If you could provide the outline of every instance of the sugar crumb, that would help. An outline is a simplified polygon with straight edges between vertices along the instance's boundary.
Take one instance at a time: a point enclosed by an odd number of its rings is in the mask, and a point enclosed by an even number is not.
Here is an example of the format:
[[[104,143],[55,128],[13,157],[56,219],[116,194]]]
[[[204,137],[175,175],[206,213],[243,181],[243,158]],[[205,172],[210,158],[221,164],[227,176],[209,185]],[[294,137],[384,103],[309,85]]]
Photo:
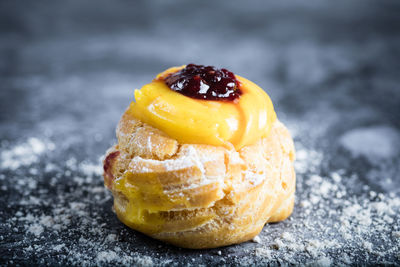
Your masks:
[[[261,238],[257,235],[252,239],[252,243],[253,242],[261,244],[262,242]]]

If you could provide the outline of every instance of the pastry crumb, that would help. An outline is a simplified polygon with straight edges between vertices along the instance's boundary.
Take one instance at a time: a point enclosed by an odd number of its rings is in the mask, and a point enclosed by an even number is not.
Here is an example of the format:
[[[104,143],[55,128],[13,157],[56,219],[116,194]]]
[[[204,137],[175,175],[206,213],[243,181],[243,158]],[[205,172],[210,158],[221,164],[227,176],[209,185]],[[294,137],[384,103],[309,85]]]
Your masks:
[[[256,236],[252,239],[252,243],[253,242],[261,244],[262,242],[261,238],[257,235],[258,236]]]

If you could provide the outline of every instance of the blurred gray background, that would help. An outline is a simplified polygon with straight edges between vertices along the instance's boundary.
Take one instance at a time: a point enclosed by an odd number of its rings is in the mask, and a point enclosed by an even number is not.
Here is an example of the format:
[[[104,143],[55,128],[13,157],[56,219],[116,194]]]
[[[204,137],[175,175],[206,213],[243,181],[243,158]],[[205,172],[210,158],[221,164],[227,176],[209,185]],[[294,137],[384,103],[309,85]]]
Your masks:
[[[115,142],[114,131],[121,114],[133,99],[133,90],[151,81],[155,75],[168,67],[192,63],[224,67],[257,83],[271,96],[279,118],[290,128],[299,152],[307,171],[298,172],[298,200],[306,199],[314,189],[305,182],[311,174],[326,175],[339,169],[345,175],[358,175],[357,179],[343,186],[362,201],[366,196],[362,186],[385,195],[399,196],[400,189],[400,2],[360,0],[348,1],[164,1],[0,1],[0,136],[3,162],[9,157],[18,161],[19,154],[9,152],[33,137],[44,143],[51,142],[55,148],[39,157],[33,164],[17,164],[19,168],[10,168],[2,164],[0,197],[2,225],[0,231],[3,242],[0,246],[0,263],[66,264],[73,251],[86,251],[82,257],[88,264],[98,264],[96,248],[87,244],[73,246],[88,228],[79,228],[80,220],[73,221],[64,235],[56,231],[48,236],[41,234],[35,238],[26,233],[26,228],[15,216],[16,211],[26,212],[19,199],[27,196],[26,191],[47,203],[56,201],[61,207],[72,201],[82,200],[87,205],[83,209],[94,223],[111,225],[103,232],[86,237],[92,244],[115,229],[122,248],[135,252],[137,257],[150,256],[158,264],[170,259],[181,264],[211,264],[280,263],[280,256],[258,261],[240,246],[228,248],[225,259],[210,251],[199,253],[178,251],[148,239],[120,224],[110,210],[112,204],[109,194],[103,191],[104,202],[98,205],[95,197],[81,187],[102,186],[101,173],[95,172],[93,179],[77,183],[70,177],[86,175],[66,161],[97,163],[108,147]],[[359,251],[350,258],[350,263],[384,263],[399,264],[398,251],[379,257],[358,246],[358,240],[352,240],[345,249]],[[56,254],[45,254],[59,235],[70,250],[61,250]],[[337,264],[346,250],[335,249],[323,253]],[[30,207],[36,217],[50,212],[50,208],[43,203]],[[14,182],[20,179],[32,179],[38,186],[30,189]],[[400,229],[399,217],[395,217],[387,234]],[[324,156],[319,162],[304,154],[312,150]],[[291,262],[306,262],[310,259],[300,253]],[[25,251],[31,244],[42,245],[42,250]],[[294,220],[301,220],[301,206],[294,212]],[[332,203],[322,209],[338,209],[341,205]],[[47,172],[46,166],[50,163],[55,166],[54,171]],[[279,232],[286,226],[279,224],[273,226]],[[400,246],[389,238],[388,246]],[[119,262],[115,257],[106,263]],[[237,261],[237,255],[247,261]],[[332,238],[321,234],[320,239]],[[81,263],[78,258],[72,265]],[[166,257],[157,256],[158,251]],[[246,249],[254,248],[247,244]]]

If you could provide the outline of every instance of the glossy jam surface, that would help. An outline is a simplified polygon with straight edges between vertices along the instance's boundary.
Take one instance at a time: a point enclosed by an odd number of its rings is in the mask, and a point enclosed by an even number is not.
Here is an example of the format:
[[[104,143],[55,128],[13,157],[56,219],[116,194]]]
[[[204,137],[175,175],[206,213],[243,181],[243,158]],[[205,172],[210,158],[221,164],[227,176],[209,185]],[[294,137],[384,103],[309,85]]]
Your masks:
[[[157,76],[152,82],[135,91],[135,98],[136,102],[132,102],[128,110],[131,115],[144,122],[164,132],[181,143],[205,144],[238,149],[251,144],[268,135],[276,118],[275,112],[270,98],[260,87],[248,80],[237,75],[236,77],[240,84],[241,95],[237,101],[215,101],[201,100],[186,96],[170,89],[164,81],[166,77],[181,70],[186,66],[170,68]]]
[[[212,66],[207,66],[190,64],[181,70],[171,74],[164,78],[165,83],[173,90],[190,97],[198,99],[210,100],[231,101],[238,99],[241,94],[238,81],[233,73],[223,68],[222,69],[218,69]]]

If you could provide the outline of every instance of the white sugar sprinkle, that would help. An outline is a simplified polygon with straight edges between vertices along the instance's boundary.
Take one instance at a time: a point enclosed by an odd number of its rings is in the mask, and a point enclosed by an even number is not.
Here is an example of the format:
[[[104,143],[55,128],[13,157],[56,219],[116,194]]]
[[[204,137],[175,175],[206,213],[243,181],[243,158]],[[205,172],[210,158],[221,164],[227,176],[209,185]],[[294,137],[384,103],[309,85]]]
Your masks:
[[[385,126],[373,126],[375,127],[360,128],[352,130],[346,133],[341,137],[340,141],[343,147],[350,151],[354,156],[364,156],[373,161],[379,158],[388,158],[393,157],[400,152],[398,148],[400,147],[400,133],[395,129],[391,127]]]
[[[365,193],[353,194],[351,185],[361,184],[361,178],[353,174],[346,174],[344,170],[338,169],[323,175],[318,172],[319,166],[323,160],[321,153],[300,146],[295,167],[297,172],[296,207],[291,217],[280,225],[286,225],[277,232],[274,224],[266,225],[263,231],[252,240],[254,248],[244,248],[249,255],[236,260],[238,265],[247,265],[257,263],[279,262],[283,265],[303,263],[312,266],[350,265],[355,263],[360,252],[377,259],[395,257],[399,255],[400,231],[399,219],[400,207],[400,198],[395,194],[384,194],[365,185],[360,188]],[[119,233],[103,222],[104,210],[95,208],[106,202],[111,206],[111,197],[101,182],[101,162],[79,162],[76,158],[70,157],[63,164],[47,163],[43,166],[32,164],[39,162],[41,156],[51,152],[49,142],[29,139],[14,146],[10,146],[1,152],[1,159],[8,157],[21,162],[1,164],[0,169],[8,170],[17,167],[26,167],[26,174],[16,178],[0,176],[1,182],[15,179],[13,183],[4,184],[1,188],[12,189],[22,193],[16,204],[18,206],[13,217],[6,220],[4,226],[12,232],[27,232],[22,242],[26,254],[38,253],[50,249],[60,255],[60,259],[73,265],[111,264],[151,266],[172,261],[166,256],[149,257],[139,253],[124,250]],[[56,236],[70,235],[73,231],[79,231],[83,234],[76,241],[79,246],[72,245],[67,238],[49,240],[49,244],[44,245],[32,243],[32,240],[39,240],[50,234]],[[52,195],[48,187],[55,190],[66,181],[73,190],[59,195]],[[191,154],[191,164],[201,165],[203,159],[198,155]],[[224,262],[231,254],[222,250],[216,252]],[[82,253],[84,249],[91,250],[94,246],[98,252],[94,255]],[[44,173],[49,176],[48,180],[44,180],[38,173]],[[340,261],[333,256],[339,251],[342,256]],[[24,159],[22,151],[28,152],[29,161]],[[376,243],[376,239],[382,240],[382,244]],[[193,153],[189,147],[187,153]],[[44,182],[49,184],[43,187]]]
[[[262,242],[261,238],[257,235],[258,236],[255,236],[252,240],[253,242],[261,244]]]
[[[47,150],[54,150],[55,146],[53,142],[46,142],[34,137],[30,137],[32,138],[28,138],[26,142],[23,142],[11,148],[3,148],[0,154],[0,168],[7,169],[15,170],[21,167],[31,166],[34,163],[38,162],[40,156]]]

